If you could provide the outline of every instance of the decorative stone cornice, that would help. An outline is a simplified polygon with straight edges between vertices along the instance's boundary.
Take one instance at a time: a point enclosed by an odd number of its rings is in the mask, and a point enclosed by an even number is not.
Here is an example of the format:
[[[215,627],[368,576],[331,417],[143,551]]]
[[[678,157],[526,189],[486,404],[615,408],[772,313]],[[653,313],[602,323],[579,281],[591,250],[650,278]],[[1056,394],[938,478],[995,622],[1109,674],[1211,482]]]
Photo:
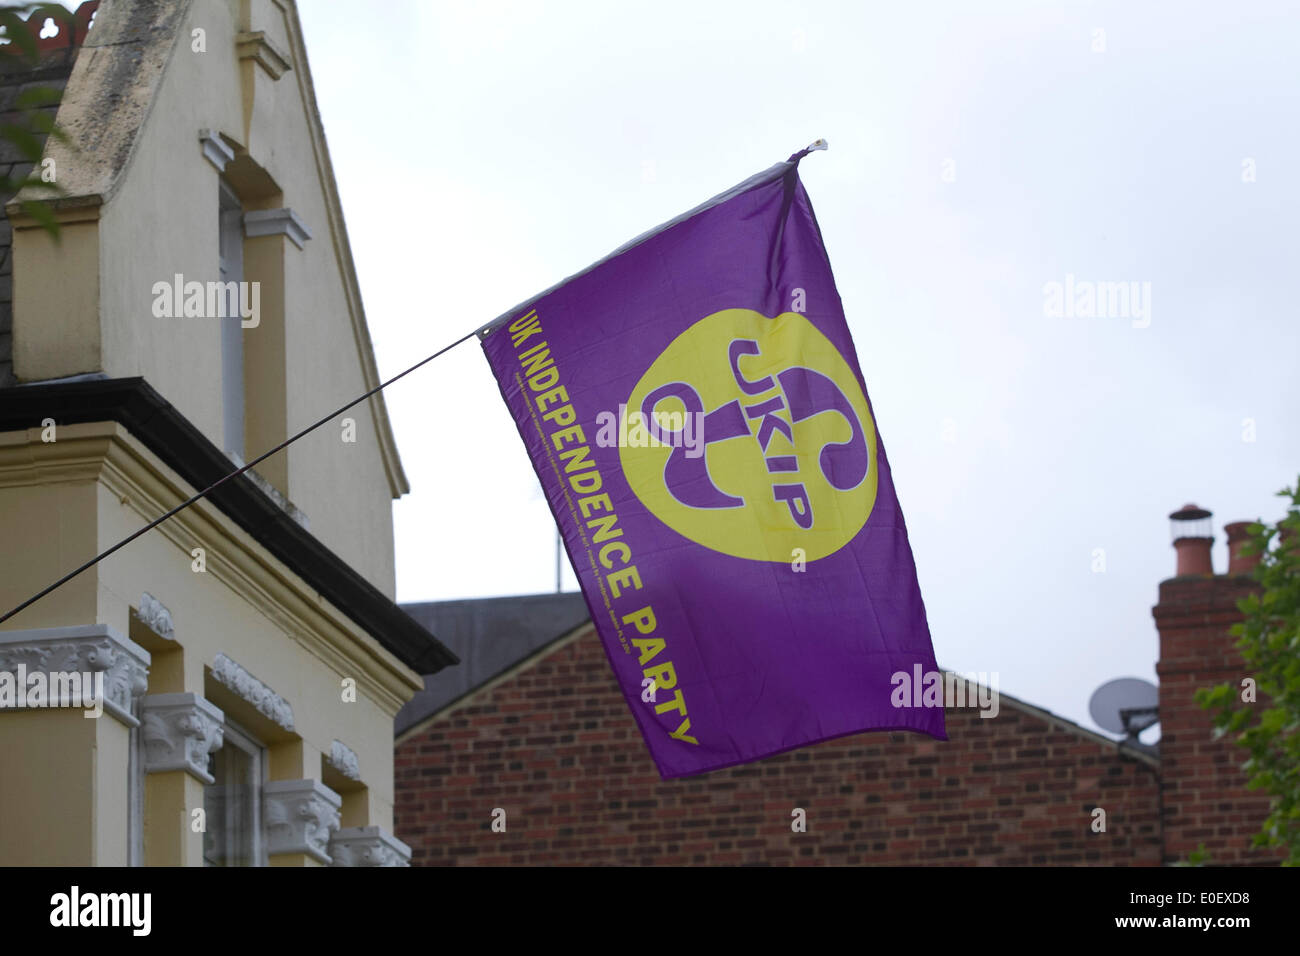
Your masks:
[[[141,704],[142,734],[146,753],[144,771],[149,773],[185,770],[205,784],[214,784],[214,778],[207,772],[208,754],[220,748],[224,737],[222,712],[207,700],[192,692],[150,695],[143,698]]]
[[[211,670],[214,679],[254,706],[257,711],[287,731],[295,731],[294,718],[291,705],[241,666],[223,654],[218,654],[212,663]]]
[[[81,673],[104,672],[104,710],[131,728],[140,724],[132,714],[133,699],[145,693],[151,656],[147,651],[105,623],[70,627],[7,631],[0,631],[0,671],[15,672],[19,664],[24,664],[27,672],[62,673]]]
[[[339,740],[332,740],[330,753],[327,758],[329,764],[343,776],[351,780],[360,780],[359,760],[355,752]]]
[[[234,151],[215,130],[208,129],[200,129],[199,134],[199,139],[203,156],[220,172],[224,172],[226,165],[235,159]]]
[[[332,865],[338,867],[406,867],[410,866],[411,850],[409,846],[379,826],[361,827],[340,829],[335,833],[329,845],[329,851],[333,860]]]
[[[305,222],[291,209],[286,207],[277,209],[248,211],[244,215],[244,229],[246,237],[252,238],[273,235],[285,235],[300,249],[304,248],[305,242],[313,237]]]
[[[148,592],[144,592],[141,597],[139,608],[133,612],[138,619],[161,637],[171,641],[175,641],[174,627],[170,611]]]
[[[240,32],[236,37],[238,56],[240,60],[251,59],[274,80],[278,80],[283,74],[292,68],[289,54],[281,50],[267,35],[264,31]]]
[[[329,845],[332,834],[339,829],[342,798],[317,780],[270,781],[263,787],[263,814],[266,830],[268,855],[305,853],[322,863],[330,864]]]

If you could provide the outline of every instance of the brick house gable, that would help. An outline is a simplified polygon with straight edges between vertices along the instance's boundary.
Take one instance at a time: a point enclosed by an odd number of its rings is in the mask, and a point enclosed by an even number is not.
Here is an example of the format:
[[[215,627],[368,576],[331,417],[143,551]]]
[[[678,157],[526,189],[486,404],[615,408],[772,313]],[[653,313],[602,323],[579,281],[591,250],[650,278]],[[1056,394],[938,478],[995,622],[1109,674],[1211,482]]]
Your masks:
[[[982,718],[974,708],[948,709],[948,743],[918,735],[873,733],[850,736],[693,778],[663,781],[654,767],[589,622],[559,639],[519,667],[412,727],[397,741],[395,830],[412,848],[414,865],[697,864],[1160,864],[1161,856],[1157,760],[1003,694],[997,718]],[[1106,810],[1106,833],[1092,833],[1093,808]],[[495,808],[506,810],[506,833],[491,831]],[[806,812],[807,831],[792,832],[792,810]]]

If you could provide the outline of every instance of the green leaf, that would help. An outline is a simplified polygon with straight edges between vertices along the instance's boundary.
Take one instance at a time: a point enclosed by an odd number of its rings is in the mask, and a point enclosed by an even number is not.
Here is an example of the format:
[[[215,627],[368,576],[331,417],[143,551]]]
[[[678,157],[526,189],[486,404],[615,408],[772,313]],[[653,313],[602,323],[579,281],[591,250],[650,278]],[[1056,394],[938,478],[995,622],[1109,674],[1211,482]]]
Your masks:
[[[35,200],[22,200],[19,205],[22,212],[33,219],[49,234],[57,241],[60,241],[60,228],[53,211],[47,203]]]

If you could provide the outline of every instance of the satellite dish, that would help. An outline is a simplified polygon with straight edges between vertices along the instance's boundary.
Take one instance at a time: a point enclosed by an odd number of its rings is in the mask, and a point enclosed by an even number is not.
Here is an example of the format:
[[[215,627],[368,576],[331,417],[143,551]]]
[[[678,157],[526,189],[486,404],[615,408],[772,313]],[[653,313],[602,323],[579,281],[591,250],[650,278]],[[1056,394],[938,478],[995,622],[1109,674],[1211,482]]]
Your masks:
[[[1089,703],[1090,715],[1097,725],[1113,733],[1121,733],[1135,740],[1141,732],[1158,722],[1158,689],[1146,680],[1134,678],[1118,678],[1101,685],[1093,694]]]

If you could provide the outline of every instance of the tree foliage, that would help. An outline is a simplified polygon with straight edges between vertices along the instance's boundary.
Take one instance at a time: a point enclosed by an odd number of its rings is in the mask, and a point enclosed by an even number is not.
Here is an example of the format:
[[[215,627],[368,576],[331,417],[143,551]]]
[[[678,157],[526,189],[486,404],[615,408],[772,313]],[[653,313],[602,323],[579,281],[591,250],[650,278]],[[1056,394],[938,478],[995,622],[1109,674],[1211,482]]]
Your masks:
[[[61,99],[61,89],[36,85],[23,88],[0,119],[0,139],[8,143],[19,161],[7,167],[0,166],[0,199],[6,202],[20,190],[27,189],[20,201],[21,212],[39,223],[49,233],[57,239],[59,230],[51,202],[62,191],[57,182],[43,177],[41,163],[45,140],[51,136],[64,142],[68,141],[64,133],[56,127],[52,107]],[[7,42],[0,50],[0,68],[7,74],[19,69],[35,69],[40,63],[40,51],[26,24],[28,17],[37,17],[36,23],[51,17],[67,30],[73,26],[73,13],[61,5],[52,3],[0,4],[0,30]]]
[[[1215,737],[1231,735],[1249,755],[1243,766],[1250,789],[1263,790],[1272,796],[1270,812],[1253,840],[1256,846],[1285,847],[1287,855],[1283,865],[1300,866],[1300,725],[1300,479],[1294,488],[1285,488],[1278,495],[1289,500],[1286,515],[1275,524],[1252,523],[1243,553],[1261,558],[1252,574],[1260,589],[1237,603],[1245,619],[1231,629],[1245,664],[1243,679],[1253,679],[1259,697],[1253,701],[1240,685],[1227,684],[1197,691],[1196,702],[1212,713]]]

